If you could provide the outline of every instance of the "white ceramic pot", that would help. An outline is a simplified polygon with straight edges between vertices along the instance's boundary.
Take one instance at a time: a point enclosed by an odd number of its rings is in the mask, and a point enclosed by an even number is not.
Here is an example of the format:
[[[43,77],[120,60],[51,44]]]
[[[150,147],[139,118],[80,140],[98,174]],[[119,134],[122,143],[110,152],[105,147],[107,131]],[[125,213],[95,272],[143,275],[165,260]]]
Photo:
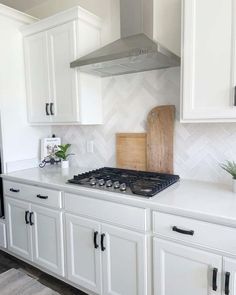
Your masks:
[[[236,179],[232,179],[232,189],[235,194],[236,192]]]
[[[69,161],[67,160],[62,160],[61,164],[61,168],[66,169],[64,168],[69,168]]]

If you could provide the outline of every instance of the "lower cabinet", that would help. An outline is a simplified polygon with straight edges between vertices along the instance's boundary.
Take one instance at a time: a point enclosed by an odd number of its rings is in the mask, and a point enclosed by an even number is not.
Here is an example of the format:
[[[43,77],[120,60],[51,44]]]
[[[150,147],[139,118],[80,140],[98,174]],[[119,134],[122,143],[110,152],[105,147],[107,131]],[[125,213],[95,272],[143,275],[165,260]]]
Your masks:
[[[73,282],[99,294],[108,295],[147,295],[147,268],[146,245],[146,239],[144,235],[112,226],[105,225],[95,221],[67,214],[66,215],[67,249],[68,273],[68,278]],[[100,285],[103,281],[103,286]]]
[[[94,292],[100,294],[101,292],[101,256],[99,240],[101,230],[100,226],[97,222],[68,214],[66,214],[67,253],[68,275],[68,279],[73,282]]]
[[[35,205],[31,205],[31,211],[33,215],[32,233],[33,247],[33,261],[37,264],[51,271],[60,275],[64,276],[64,259],[63,236],[63,231],[62,212],[47,208]]]
[[[154,254],[154,274],[153,278],[154,282],[154,295],[213,295],[222,294],[221,282],[222,268],[222,257],[218,255],[213,254],[190,247],[187,247],[176,243],[154,238],[154,244],[153,248]]]
[[[26,219],[30,212],[30,207],[29,203],[24,202],[8,198],[5,198],[6,217],[7,223],[7,227],[8,249],[12,252],[28,260],[32,260],[32,251],[31,234],[30,227],[26,223]]]
[[[147,269],[146,246],[145,236],[134,232],[106,225],[102,225],[102,231],[101,238],[104,237],[104,241],[101,246],[102,254],[103,278],[103,295],[143,295],[147,294],[147,279],[146,281]]]
[[[59,211],[35,205],[21,201],[5,197],[8,238],[8,249],[12,252],[37,264],[59,275],[64,276],[64,260],[63,237],[62,213]]]

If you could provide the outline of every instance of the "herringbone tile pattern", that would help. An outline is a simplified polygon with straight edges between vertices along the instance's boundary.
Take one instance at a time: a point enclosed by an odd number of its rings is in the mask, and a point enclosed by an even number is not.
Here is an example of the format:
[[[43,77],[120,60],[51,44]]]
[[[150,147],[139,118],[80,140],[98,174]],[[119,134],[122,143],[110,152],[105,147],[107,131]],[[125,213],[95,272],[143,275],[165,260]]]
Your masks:
[[[145,131],[147,114],[154,106],[165,104],[175,104],[177,112],[176,114],[175,139],[175,170],[181,177],[202,180],[219,182],[229,182],[230,178],[219,167],[219,163],[227,159],[236,159],[236,124],[179,124],[179,118],[180,74],[179,68],[163,70],[106,78],[103,79],[104,126],[72,126],[54,127],[53,130],[57,135],[62,137],[63,141],[72,143],[73,147],[73,151],[76,155],[71,162],[73,166],[77,165],[89,167],[97,167],[106,165],[115,166],[115,133],[120,132],[140,132]],[[93,140],[95,144],[95,152],[92,154],[86,152],[86,141]]]

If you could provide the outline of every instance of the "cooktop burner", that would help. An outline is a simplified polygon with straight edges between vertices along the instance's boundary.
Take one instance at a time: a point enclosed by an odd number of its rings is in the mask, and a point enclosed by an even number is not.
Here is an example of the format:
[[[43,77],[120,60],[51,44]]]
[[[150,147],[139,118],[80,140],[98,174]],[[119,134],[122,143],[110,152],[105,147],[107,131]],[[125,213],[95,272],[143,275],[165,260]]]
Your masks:
[[[179,176],[177,175],[158,173],[130,170],[114,168],[105,167],[99,169],[76,175],[71,179],[67,182],[87,187],[113,192],[117,192],[125,194],[134,195],[139,195],[147,198],[152,197],[158,193],[179,180]]]

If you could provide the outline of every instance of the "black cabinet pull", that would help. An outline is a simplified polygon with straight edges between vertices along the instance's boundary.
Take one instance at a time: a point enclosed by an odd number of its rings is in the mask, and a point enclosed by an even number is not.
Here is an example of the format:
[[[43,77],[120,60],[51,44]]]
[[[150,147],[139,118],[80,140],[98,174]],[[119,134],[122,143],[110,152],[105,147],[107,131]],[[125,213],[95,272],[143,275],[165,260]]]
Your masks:
[[[194,231],[192,230],[184,230],[179,228],[175,226],[172,227],[172,231],[174,231],[185,235],[189,235],[193,236],[194,235]]]
[[[45,107],[46,115],[49,116],[50,114],[48,109],[49,105],[49,103],[46,103]]]
[[[32,212],[30,212],[29,219],[30,225],[33,226],[34,224],[33,220],[32,219],[34,213]]]
[[[13,192],[17,193],[21,191],[18,189],[10,188],[10,191]]]
[[[236,87],[235,85],[234,92],[234,106],[236,106]]]
[[[25,223],[28,224],[29,224],[29,214],[30,212],[29,211],[25,211]]]
[[[50,103],[50,111],[51,115],[54,115],[53,108],[53,103]]]
[[[226,272],[225,275],[225,295],[229,295],[230,293],[230,272]]]
[[[213,269],[212,283],[212,287],[213,291],[217,291],[217,279],[218,269],[216,268]]]
[[[37,198],[44,199],[48,199],[48,196],[44,196],[39,194],[38,193]]]
[[[104,232],[101,236],[101,250],[104,251],[106,250],[106,247],[104,245],[104,241],[105,235]]]
[[[95,233],[94,231],[94,240],[93,238],[94,243],[94,247],[96,250],[99,246],[97,242],[97,238],[99,233],[98,232],[97,230]]]

